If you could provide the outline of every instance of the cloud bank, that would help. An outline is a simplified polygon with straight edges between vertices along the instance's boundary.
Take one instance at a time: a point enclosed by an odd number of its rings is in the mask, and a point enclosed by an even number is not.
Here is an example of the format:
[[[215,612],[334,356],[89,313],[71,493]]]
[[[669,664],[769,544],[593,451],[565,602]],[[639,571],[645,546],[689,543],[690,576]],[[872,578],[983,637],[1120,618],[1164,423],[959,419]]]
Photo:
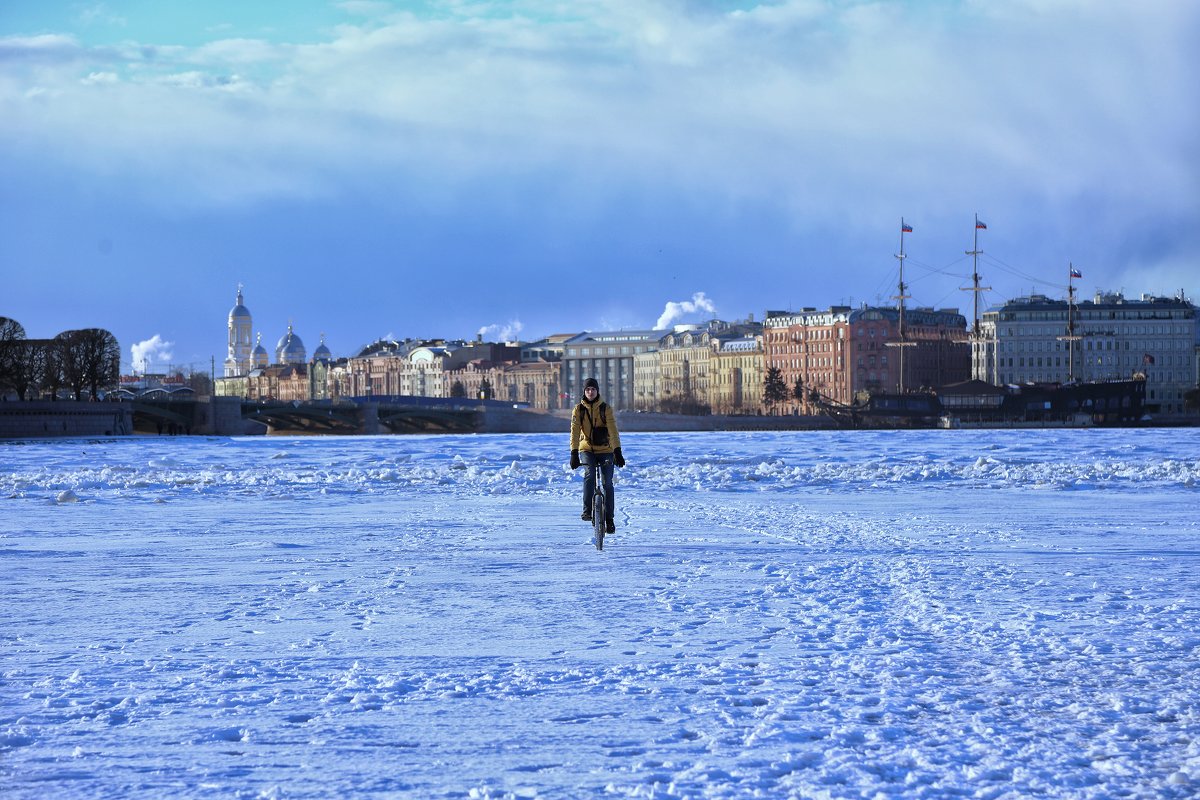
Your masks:
[[[409,191],[428,192],[435,175],[450,185],[515,169],[567,169],[595,187],[615,172],[634,182],[651,180],[736,198],[776,194],[806,214],[893,213],[906,195],[935,192],[956,203],[971,182],[1003,187],[1037,174],[1036,194],[1061,201],[1098,188],[1120,195],[1152,182],[1163,202],[1196,204],[1197,172],[1177,169],[1181,161],[1196,166],[1194,105],[1177,102],[1190,96],[1195,65],[1178,62],[1200,24],[1200,5],[1183,3],[1081,5],[1071,2],[992,4],[765,3],[723,13],[694,4],[630,1],[613,3],[430,4],[423,13],[375,10],[367,21],[352,15],[321,44],[228,38],[189,48],[147,42],[94,48],[65,36],[14,36],[0,40],[0,61],[5,73],[0,102],[12,111],[5,138],[29,146],[70,144],[77,167],[103,172],[117,165],[166,186],[190,185],[196,202],[220,203],[342,190],[346,181],[381,168],[413,175]]]

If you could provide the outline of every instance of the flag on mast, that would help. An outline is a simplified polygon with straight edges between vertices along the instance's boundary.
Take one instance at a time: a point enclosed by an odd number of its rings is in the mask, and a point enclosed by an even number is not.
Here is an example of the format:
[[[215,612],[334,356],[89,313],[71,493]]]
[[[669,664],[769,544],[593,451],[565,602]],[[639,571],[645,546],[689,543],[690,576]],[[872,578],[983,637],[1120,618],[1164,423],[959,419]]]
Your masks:
[[[985,222],[977,220],[975,225],[976,229],[982,229],[986,230],[987,226]]]
[[[901,228],[902,232],[912,232],[913,230],[912,226],[906,223],[902,222]]]
[[[1070,278],[1082,278],[1082,274],[1080,270],[1071,266],[1070,271]]]

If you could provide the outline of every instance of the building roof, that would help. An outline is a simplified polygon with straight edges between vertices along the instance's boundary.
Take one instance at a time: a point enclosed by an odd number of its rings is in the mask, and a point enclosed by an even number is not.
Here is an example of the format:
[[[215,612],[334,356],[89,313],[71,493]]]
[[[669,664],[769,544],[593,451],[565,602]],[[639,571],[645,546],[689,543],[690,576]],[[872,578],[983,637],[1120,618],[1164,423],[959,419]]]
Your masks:
[[[594,342],[619,344],[623,343],[657,341],[670,332],[666,330],[644,329],[634,329],[630,330],[606,331],[586,331],[575,335],[564,343],[574,345]]]
[[[956,309],[937,309],[917,307],[905,309],[905,320],[908,324],[917,325],[947,325],[966,328],[966,317]],[[849,323],[855,323],[881,319],[899,322],[899,309],[895,307],[862,307],[849,313]]]
[[[951,396],[968,395],[974,396],[983,395],[1007,395],[1006,391],[1002,388],[981,380],[971,380],[943,386],[938,389],[938,394]]]
[[[758,349],[759,345],[758,339],[754,337],[740,337],[738,338],[728,339],[721,342],[721,350],[724,352],[747,351],[752,351]]]

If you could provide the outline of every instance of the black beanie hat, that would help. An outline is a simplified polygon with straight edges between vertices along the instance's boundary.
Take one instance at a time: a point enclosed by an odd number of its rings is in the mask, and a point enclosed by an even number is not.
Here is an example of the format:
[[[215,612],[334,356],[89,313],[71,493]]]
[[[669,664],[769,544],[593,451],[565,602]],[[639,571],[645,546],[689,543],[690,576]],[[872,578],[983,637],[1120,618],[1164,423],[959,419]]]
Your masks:
[[[594,378],[587,378],[584,383],[584,388],[585,390],[590,387],[599,390],[598,381]]]

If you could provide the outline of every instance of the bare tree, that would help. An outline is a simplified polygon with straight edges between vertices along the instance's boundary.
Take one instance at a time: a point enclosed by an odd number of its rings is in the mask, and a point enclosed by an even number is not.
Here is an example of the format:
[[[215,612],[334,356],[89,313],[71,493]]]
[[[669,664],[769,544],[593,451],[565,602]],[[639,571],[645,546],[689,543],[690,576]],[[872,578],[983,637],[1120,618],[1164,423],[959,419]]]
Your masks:
[[[54,340],[53,356],[55,357],[56,375],[58,385],[54,393],[57,399],[57,388],[66,387],[73,395],[75,400],[82,400],[84,389],[87,381],[85,361],[86,357],[84,337],[84,332],[79,330],[69,330],[58,334]]]
[[[58,400],[60,390],[66,385],[65,374],[63,366],[63,344],[57,336],[54,340],[42,340],[42,361],[40,373],[36,375],[35,386],[44,394],[49,394],[51,400]]]
[[[16,391],[17,375],[21,367],[19,363],[23,357],[25,348],[26,334],[24,329],[18,321],[4,317],[0,317],[0,394],[10,389]]]
[[[82,400],[86,391],[92,399],[99,399],[101,392],[115,388],[119,377],[120,348],[114,336],[104,329],[91,328],[63,332],[55,338],[52,353],[56,360],[55,366],[60,386],[69,388],[76,400]]]
[[[48,340],[25,340],[16,346],[18,354],[14,363],[15,367],[11,376],[13,388],[21,400],[33,399],[47,381],[47,369],[49,361],[49,354],[52,343]]]
[[[194,372],[188,378],[187,385],[199,396],[212,394],[213,388],[213,381],[207,372]]]
[[[106,330],[97,328],[80,330],[85,382],[92,399],[99,399],[102,392],[114,391],[118,385],[121,350],[115,336]]]

